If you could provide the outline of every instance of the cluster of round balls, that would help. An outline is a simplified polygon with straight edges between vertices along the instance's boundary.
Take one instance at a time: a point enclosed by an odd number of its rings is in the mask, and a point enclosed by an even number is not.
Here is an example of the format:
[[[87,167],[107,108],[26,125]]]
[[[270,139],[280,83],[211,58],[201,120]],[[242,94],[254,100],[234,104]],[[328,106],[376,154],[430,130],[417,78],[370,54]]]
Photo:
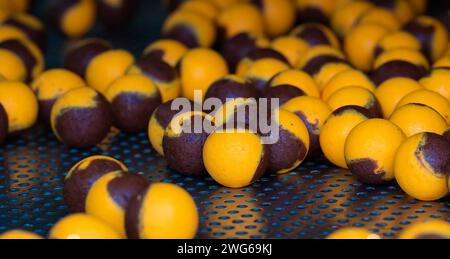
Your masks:
[[[349,170],[362,182],[368,184],[383,184],[396,180],[405,192],[420,200],[437,200],[449,194],[450,154],[449,135],[450,111],[450,59],[448,17],[444,16],[441,20],[423,15],[427,1],[369,1],[211,0],[188,0],[184,1],[166,1],[171,12],[162,28],[163,38],[151,43],[138,58],[102,39],[82,39],[71,42],[66,50],[64,68],[44,71],[45,32],[40,22],[32,16],[11,11],[0,27],[0,76],[0,142],[33,126],[38,117],[48,124],[61,142],[74,148],[86,148],[100,143],[114,126],[129,134],[148,130],[149,139],[155,150],[166,158],[169,166],[185,176],[201,176],[207,173],[222,185],[233,188],[244,187],[258,180],[266,173],[284,174],[294,170],[306,160],[322,156],[335,165]],[[97,177],[98,167],[85,180],[83,172],[77,179],[75,171],[85,172],[96,159],[91,159],[69,174],[65,191],[67,202],[74,212],[87,212],[89,216],[77,214],[56,225],[51,234],[56,237],[71,233],[71,225],[93,224],[92,215],[112,226],[117,236],[142,237],[172,237],[173,226],[193,236],[193,226],[170,221],[160,232],[146,229],[147,222],[137,222],[137,216],[152,200],[141,190],[125,188],[130,182],[146,191],[165,192],[166,186],[148,188],[140,177],[119,166]],[[76,37],[84,34],[93,23],[96,5],[101,18],[121,21],[118,17],[128,17],[129,6],[122,6],[113,11],[109,1],[80,0],[48,1],[48,15],[63,33]],[[258,106],[257,98],[279,99],[280,108],[267,114],[266,119],[275,123],[270,132],[252,131],[248,126],[265,115],[247,116],[240,124],[235,121],[239,111]],[[223,103],[218,107],[202,107],[202,99],[218,98]],[[192,130],[197,122],[211,126],[198,131]],[[271,137],[279,132],[276,143],[267,144],[264,140]],[[222,126],[231,124],[233,130],[223,130]],[[109,193],[117,187],[121,194]],[[72,175],[75,179],[70,188]]]
[[[205,99],[217,98],[223,102],[214,114],[208,109],[176,111],[171,102],[166,102],[155,111],[149,124],[149,137],[153,146],[177,172],[191,176],[203,175],[206,171],[218,182],[228,187],[243,187],[257,180],[264,172],[285,173],[294,169],[307,158],[313,159],[323,154],[332,164],[349,170],[362,182],[368,184],[383,184],[396,180],[407,193],[421,200],[437,200],[448,194],[449,146],[444,133],[450,127],[450,59],[446,54],[449,41],[449,33],[443,23],[437,19],[423,15],[426,1],[395,1],[393,5],[378,1],[315,1],[297,1],[298,16],[303,23],[293,29],[295,21],[286,9],[289,1],[236,1],[223,5],[210,1],[193,1],[172,1],[170,14],[163,26],[164,39],[155,42],[147,48],[144,55],[152,55],[176,65],[181,85],[181,95],[191,101],[199,101],[194,94],[198,89]],[[283,134],[289,135],[273,145],[261,145],[263,134],[251,132],[238,133],[217,131],[185,134],[178,125],[191,125],[195,120],[206,121],[217,127],[234,118],[236,109],[253,104],[252,100],[259,97],[280,99],[281,109],[275,121]],[[239,20],[240,15],[250,17],[244,21]],[[283,11],[283,16],[270,15]],[[303,134],[305,126],[309,137]]]
[[[93,156],[79,162],[71,168],[64,181],[64,198],[71,214],[58,221],[51,229],[48,237],[52,239],[120,239],[124,238],[137,239],[193,239],[197,232],[199,219],[196,204],[188,192],[176,185],[164,183],[156,183],[150,184],[146,178],[140,174],[129,172],[126,166],[114,158],[103,156]],[[18,230],[14,230],[0,235],[0,238],[13,239],[27,239],[40,238],[36,234]]]
[[[450,239],[450,223],[445,221],[437,220],[431,220],[412,224],[401,232],[398,238],[401,239]],[[353,240],[358,239],[381,239],[380,236],[367,230],[363,228],[344,228],[336,231],[327,237],[327,239],[349,239]]]

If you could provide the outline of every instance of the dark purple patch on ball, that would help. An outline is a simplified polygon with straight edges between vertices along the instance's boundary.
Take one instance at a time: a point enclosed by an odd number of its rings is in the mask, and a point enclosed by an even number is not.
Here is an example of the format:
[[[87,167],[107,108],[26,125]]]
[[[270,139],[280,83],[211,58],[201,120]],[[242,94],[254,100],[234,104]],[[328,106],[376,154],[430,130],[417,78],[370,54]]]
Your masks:
[[[269,166],[270,160],[270,151],[269,146],[265,145],[263,145],[263,153],[261,157],[261,159],[253,177],[251,181],[251,185],[252,184],[257,181],[266,173]]]
[[[415,153],[416,158],[422,163],[425,163],[429,166],[423,165],[426,167],[430,166],[433,170],[433,172],[439,175],[446,176],[450,175],[450,143],[447,139],[440,135],[433,133],[425,133],[423,138],[423,142],[420,143]]]
[[[8,116],[2,104],[0,104],[0,146],[2,146],[6,141],[8,134],[8,129],[9,125]]]
[[[303,142],[290,132],[282,128],[281,125],[279,133],[279,140],[276,144],[269,145],[269,151],[270,155],[268,171],[272,173],[276,173],[284,170],[292,168],[296,162],[301,161],[305,159],[307,155],[307,150],[305,145]]]
[[[405,25],[404,30],[410,33],[415,36],[417,40],[421,43],[422,48],[421,49],[422,51],[429,60],[433,60],[433,42],[435,30],[436,29],[432,26],[426,26],[414,20],[409,23]]]
[[[427,75],[427,71],[424,67],[420,66],[404,61],[398,60],[393,60],[395,61],[390,61],[384,64],[371,73],[371,77],[372,81],[377,85],[379,85],[388,80],[394,78],[400,77],[409,78],[417,81]]]
[[[159,82],[166,82],[166,83],[174,81],[177,77],[177,71],[171,66],[165,62],[161,59],[156,58],[150,55],[143,56],[136,64],[138,68],[139,67],[143,74],[147,76],[154,81]]]
[[[315,133],[319,131],[319,123],[317,120],[315,124],[310,123],[304,113],[300,111],[298,111],[294,113],[303,121],[307,128],[309,133],[310,145],[309,151],[308,153],[308,157],[313,158],[318,156],[321,155],[321,148],[320,143],[319,134]]]
[[[450,129],[448,129],[443,135],[446,139],[450,141]]]
[[[149,58],[154,59],[158,59],[162,61],[163,61],[165,55],[165,51],[161,49],[154,49],[145,54],[142,58],[145,59]]]
[[[243,82],[245,83],[238,82],[228,78],[224,78],[217,81],[212,84],[209,88],[205,96],[205,99],[216,98],[220,100],[222,104],[226,103],[227,99],[246,98],[252,98],[256,99],[259,97],[259,93],[255,86],[249,82]]]
[[[136,133],[144,131],[148,128],[148,124],[152,115],[155,110],[161,103],[161,97],[158,91],[154,96],[146,96],[136,93],[128,92],[130,93],[124,92],[115,97],[111,103],[111,109],[114,117],[114,121],[117,127],[121,130],[130,133]]]
[[[20,57],[20,58],[24,64],[27,70],[27,76],[26,81],[30,81],[32,78],[32,72],[37,63],[37,61],[35,57],[27,47],[22,43],[18,40],[14,39],[9,39],[11,40],[6,40],[2,42],[0,42],[0,47],[1,49],[5,49],[11,51]]]
[[[364,116],[369,119],[371,119],[375,118],[373,114],[367,109],[359,106],[351,105],[349,106],[345,106],[340,108],[333,112],[333,115],[336,116],[340,116],[349,111],[353,111],[358,113]]]
[[[221,52],[227,63],[231,71],[235,71],[237,66],[240,61],[244,58],[253,50],[257,47],[256,43],[256,39],[247,33],[240,33],[230,39],[225,41],[221,49]]]
[[[151,188],[152,187],[148,187],[144,189],[139,193],[133,197],[131,199],[128,203],[128,204],[125,215],[125,227],[128,239],[140,239],[140,214],[144,200],[149,188]]]
[[[326,34],[323,30],[319,29],[322,28],[316,25],[313,24],[309,25],[304,29],[295,35],[297,37],[306,41],[310,46],[325,45],[331,45],[331,43]]]
[[[180,24],[178,24],[170,29],[169,31],[165,33],[164,37],[178,41],[190,48],[194,48],[199,47],[199,43],[195,30],[188,25]]]
[[[289,63],[286,57],[279,52],[275,50],[268,48],[256,48],[249,52],[249,55],[248,53],[247,58],[253,61],[255,61],[267,58],[271,58],[276,59],[283,62],[287,64],[289,64]]]
[[[347,64],[347,62],[343,59],[339,57],[330,55],[321,55],[323,56],[318,56],[313,58],[306,63],[302,69],[302,70],[310,75],[315,75],[320,72],[321,68],[325,65],[329,63],[342,63]]]
[[[191,129],[191,134],[183,130],[178,136],[171,136],[165,135],[163,139],[163,146],[165,157],[169,166],[175,169],[180,174],[188,176],[199,176],[205,174],[206,170],[203,161],[203,148],[209,134],[204,131],[200,133],[194,133],[194,121],[200,119],[199,121],[203,122],[205,118],[199,118],[199,115],[193,115],[189,120],[185,120],[183,126],[184,129]]]
[[[266,98],[270,101],[268,102],[271,103],[271,99],[278,99],[279,101],[279,105],[281,106],[293,99],[297,97],[305,96],[305,92],[295,86],[284,84],[285,85],[280,85],[267,88],[262,96],[262,98]]]
[[[112,198],[122,209],[126,209],[131,199],[146,188],[149,184],[147,179],[141,175],[129,172],[122,172],[119,176],[113,179],[109,182],[107,187],[109,194]]]
[[[165,103],[159,106],[155,112],[155,117],[158,123],[163,129],[167,128],[174,117],[181,112],[182,112],[183,107],[177,107],[171,108],[174,104],[174,102],[184,100],[185,102],[190,104],[190,110],[193,111],[194,109],[194,103],[191,101],[185,98],[179,98]],[[186,112],[189,110],[185,111]]]
[[[385,172],[377,172],[378,167],[377,162],[371,159],[367,158],[368,159],[361,159],[350,161],[348,164],[350,170],[357,178],[361,182],[365,184],[374,184],[374,185],[387,183],[387,181],[383,179],[385,175]]]
[[[66,53],[65,57],[64,66],[69,70],[75,73],[84,78],[85,76],[86,70],[93,58],[103,53],[112,49],[112,45],[108,42],[100,39],[90,39],[84,40],[85,42],[84,44],[80,43],[80,45],[76,47],[71,49]]]
[[[98,95],[96,99],[97,106],[90,108],[73,108],[63,111],[56,119],[56,123],[55,128],[63,143],[70,147],[79,148],[87,148],[92,147],[98,144],[106,137],[110,130],[112,123],[110,107],[104,96]]]
[[[44,122],[45,124],[49,124],[51,120],[51,111],[56,101],[57,100],[40,100],[39,103],[39,117],[43,123]]]
[[[120,164],[112,160],[102,159],[97,159],[92,161],[91,161],[88,167],[81,169],[78,167],[73,169],[72,175],[64,181],[64,186],[63,193],[66,205],[68,206],[70,212],[75,213],[80,213],[85,211],[85,202],[89,191],[93,184],[100,178],[104,175],[108,173],[116,171],[123,170]]]

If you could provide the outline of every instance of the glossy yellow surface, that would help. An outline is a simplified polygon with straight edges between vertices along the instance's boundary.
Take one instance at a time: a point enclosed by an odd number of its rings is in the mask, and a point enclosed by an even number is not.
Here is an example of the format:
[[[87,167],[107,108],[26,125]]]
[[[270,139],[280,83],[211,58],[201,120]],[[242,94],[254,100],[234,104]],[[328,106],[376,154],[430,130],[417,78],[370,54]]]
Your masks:
[[[450,57],[449,53],[445,53],[447,54],[437,60],[435,63],[434,61],[433,68],[439,69],[437,68],[450,68]]]
[[[303,57],[309,48],[309,44],[303,40],[297,38],[292,36],[285,36],[274,39],[271,44],[271,48],[277,51],[286,57],[292,67],[299,67],[301,58]]]
[[[204,146],[203,157],[206,169],[214,180],[220,184],[230,188],[242,188],[253,183],[257,169],[265,152],[263,146],[262,139],[257,135],[247,130],[240,132],[225,132],[221,131],[213,133],[209,136]]]
[[[438,93],[447,98],[448,101],[450,101],[450,70],[446,69],[433,69],[429,75],[428,76],[421,79],[420,82],[426,89],[434,91]]]
[[[425,89],[421,89],[413,92],[404,97],[398,104],[397,109],[407,104],[412,104],[414,103],[427,105],[435,110],[440,113],[440,115],[446,119],[447,122],[450,126],[450,102],[446,98],[439,94],[433,91]]]
[[[295,113],[302,113],[305,117],[306,121],[310,124],[316,126],[316,130],[310,133],[316,134],[314,135],[319,135],[321,128],[332,112],[331,108],[325,103],[321,99],[313,97],[305,96],[301,96],[303,97],[298,97],[291,100],[282,106],[281,108],[288,111]]]
[[[44,28],[44,24],[36,17],[30,14],[26,13],[18,13],[14,15],[14,19],[18,21],[35,30],[43,30]],[[17,1],[20,2],[20,1],[21,0]]]
[[[161,39],[152,43],[146,47],[144,51],[144,55],[148,54],[149,52],[159,50],[163,51],[164,54],[162,59],[167,63],[173,67],[177,67],[176,66],[183,56],[188,50],[188,48],[183,44],[177,41],[169,39]]]
[[[30,87],[20,82],[8,81],[0,81],[0,102],[3,106],[8,116],[9,126],[8,132],[11,133],[27,129],[33,126],[37,120],[38,114],[38,102],[36,97]]]
[[[306,95],[319,98],[320,96],[320,92],[318,86],[310,75],[302,71],[293,69],[291,70],[287,70],[280,73],[271,79],[270,84],[272,87],[286,84],[294,86],[298,88],[303,91]]]
[[[0,41],[3,41],[11,39],[22,39],[27,38],[26,34],[20,29],[14,26],[10,25],[3,25],[1,26],[0,27]]]
[[[441,135],[445,132],[448,127],[446,120],[436,111],[430,107],[421,105],[413,104],[408,104],[401,107],[394,112],[390,118],[390,121],[394,123],[401,128],[408,138],[416,134],[427,132],[435,133]]]
[[[376,90],[375,86],[367,76],[363,72],[356,70],[346,70],[334,76],[323,89],[322,94],[322,99],[327,102],[331,95],[337,91],[343,88],[350,86],[359,86],[373,92]]]
[[[19,39],[15,39],[20,42],[20,44],[24,46],[24,47],[34,58],[36,63],[35,64],[31,69],[31,71],[28,71],[30,74],[32,78],[36,78],[43,71],[45,67],[45,63],[43,55],[41,51],[36,44],[26,38],[17,38]]]
[[[349,65],[345,63],[329,63],[324,65],[316,75],[314,75],[314,79],[316,82],[318,86],[320,91],[322,91],[325,86],[326,86],[333,77],[342,72],[352,69],[353,68]]]
[[[158,97],[159,91],[155,84],[149,79],[145,76],[141,75],[136,75],[130,74],[119,78],[112,83],[105,92],[105,96],[109,102],[113,102],[114,99],[121,94],[128,93],[136,94],[145,98]]]
[[[223,10],[217,19],[217,25],[225,29],[225,37],[229,39],[230,38],[240,33],[244,32],[248,32],[260,36],[264,35],[264,19],[263,15],[259,9],[253,5],[246,3],[240,3],[238,4],[232,5]]]
[[[365,229],[361,228],[345,228],[337,231],[328,236],[327,239],[337,240],[341,240],[345,239],[349,240],[353,240],[374,239],[381,239],[381,237]]]
[[[326,103],[332,108],[333,111],[338,109],[344,106],[354,105],[362,107],[369,109],[373,108],[376,104],[377,100],[373,92],[361,87],[357,86],[350,86],[341,89],[332,94]]]
[[[388,30],[390,31],[394,31],[399,30],[401,26],[400,22],[394,14],[387,10],[382,8],[376,7],[369,10],[361,16],[358,22],[358,25],[363,24],[377,24],[382,26]]]
[[[95,1],[91,0],[82,0],[77,2],[65,11],[62,17],[60,24],[61,31],[65,34],[70,37],[80,37],[86,34],[92,27],[95,21],[96,17],[96,6]]]
[[[405,48],[420,51],[421,47],[420,42],[411,34],[407,32],[403,31],[395,31],[387,34],[381,39],[377,45],[379,47],[386,51],[399,48]]]
[[[407,138],[399,127],[387,120],[381,119],[371,119],[361,123],[352,130],[348,136],[345,145],[345,156],[348,166],[353,162],[364,159],[369,159],[375,162],[377,166],[374,173],[379,174],[383,173],[383,180],[388,181],[394,180],[395,176],[394,171],[394,159],[397,151],[400,146]]]
[[[296,17],[296,13],[294,3],[290,0],[262,0],[262,13],[264,21],[265,32],[271,37],[276,37],[287,33],[291,28],[294,24]]]
[[[135,61],[133,55],[127,51],[123,50],[111,50],[106,52],[105,52],[98,55],[91,61],[87,68],[86,73],[86,79],[89,86],[92,87],[101,93],[105,93],[110,84],[120,77],[124,75],[134,62]]]
[[[42,239],[44,238],[32,232],[21,230],[11,230],[6,232],[5,232],[0,235],[0,240],[31,240]]]
[[[105,160],[112,161],[119,165],[121,167],[122,171],[128,171],[128,168],[121,162],[111,157],[105,156],[92,156],[84,159],[75,164],[68,173],[65,179],[66,179],[70,178],[73,174],[75,170],[79,170],[81,171],[86,169],[90,166],[93,161],[98,160]]]
[[[0,60],[4,61],[0,63],[0,75],[4,77],[6,79],[12,81],[24,81],[27,75],[27,71],[25,65],[22,61],[19,56],[12,52],[4,49],[0,49]]]
[[[409,138],[402,144],[397,153],[395,159],[395,177],[402,190],[412,197],[422,201],[436,201],[446,196],[449,192],[447,178],[445,175],[441,175],[434,172],[427,162],[422,149],[420,147],[426,143],[427,139],[425,134],[418,134]]]
[[[109,183],[122,175],[122,172],[118,171],[116,172],[112,172],[105,175],[98,179],[92,186],[89,191],[87,196],[85,205],[86,213],[99,219],[103,221],[118,231],[122,236],[126,236],[125,225],[125,210],[118,204],[114,200],[111,196],[108,187]]]
[[[268,82],[272,78],[279,73],[290,69],[289,65],[288,65],[283,62],[276,59],[270,58],[266,58],[255,61],[250,67],[244,76],[245,78],[250,80],[254,79]]]
[[[397,18],[400,22],[401,24],[405,24],[413,19],[415,15],[415,11],[413,7],[408,2],[408,0],[393,0],[393,4],[392,11]]]
[[[92,216],[84,214],[72,214],[62,219],[56,223],[50,231],[49,236],[50,239],[122,239],[125,237],[119,233],[113,228],[106,223]]]
[[[194,90],[200,90],[203,97],[213,82],[222,77],[229,74],[228,68],[226,62],[220,54],[211,49],[201,48],[193,49],[184,55],[180,68],[180,76],[182,88],[182,95],[190,100],[194,100]]]
[[[83,79],[76,74],[68,70],[62,69],[53,69],[47,71],[43,73],[39,76],[32,82],[31,87],[36,94],[39,100],[45,101],[48,100],[54,100],[65,94],[67,92],[73,89],[85,86],[86,85]]]
[[[385,27],[372,23],[368,23],[359,25],[350,31],[345,39],[344,48],[349,60],[355,67],[364,71],[369,71],[372,67],[374,59],[374,52],[378,42],[389,32]]]
[[[162,30],[164,34],[168,32],[175,27],[180,25],[187,26],[192,29],[194,33],[198,43],[200,47],[209,47],[213,44],[216,39],[216,31],[213,22],[207,18],[195,12],[189,11],[182,11],[177,11],[170,15],[165,21]]]
[[[149,140],[153,148],[162,156],[164,156],[164,153],[162,145],[165,129],[158,122],[155,115],[157,110],[156,109],[150,120],[148,130],[148,134]]]
[[[193,199],[187,191],[180,187],[172,184],[162,183],[157,183],[151,185],[146,193],[142,197],[142,204],[139,216],[139,221],[140,237],[143,239],[192,239],[196,235],[199,223],[199,217],[196,205]]]
[[[396,108],[401,99],[410,93],[423,88],[417,81],[407,78],[394,78],[386,81],[382,84],[375,90],[375,94],[380,104],[385,118],[390,118],[390,117]]]
[[[408,227],[400,234],[399,239],[415,239],[419,238],[424,235],[426,236],[433,235],[441,237],[446,239],[450,239],[450,223],[440,220],[433,220],[428,222],[418,223],[414,224]]]
[[[219,8],[211,1],[207,0],[188,0],[190,1],[185,1],[179,6],[177,10],[188,11],[197,13],[204,17],[207,17],[208,19],[213,20],[217,17],[220,12]]]
[[[368,118],[356,111],[352,109],[344,112],[337,116],[332,114],[325,123],[322,128],[320,134],[320,144],[323,152],[327,159],[334,164],[339,167],[346,169],[348,169],[345,157],[345,144],[348,136],[353,129],[362,122],[368,119]]]
[[[371,3],[363,1],[350,1],[342,6],[335,11],[331,19],[331,26],[340,36],[344,36],[348,34],[353,27],[357,20],[365,13],[373,7]]]
[[[12,8],[13,12],[17,12],[18,13],[27,11],[30,4],[30,0],[16,0],[12,1],[9,2],[12,2]]]
[[[416,12],[417,14],[421,14],[425,12],[427,8],[427,5],[428,1],[426,0],[408,0],[408,1]]]
[[[420,51],[412,49],[404,48],[396,48],[384,52],[377,57],[372,68],[376,69],[388,62],[397,60],[404,61],[417,65],[422,66],[427,69],[429,68],[429,64],[426,58]]]

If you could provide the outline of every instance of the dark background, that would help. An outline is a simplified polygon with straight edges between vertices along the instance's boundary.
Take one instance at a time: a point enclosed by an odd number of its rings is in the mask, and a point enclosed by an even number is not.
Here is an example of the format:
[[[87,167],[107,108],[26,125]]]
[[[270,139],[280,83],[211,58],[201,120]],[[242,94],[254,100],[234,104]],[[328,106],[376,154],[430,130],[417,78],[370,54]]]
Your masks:
[[[168,15],[163,7],[161,1],[155,0],[139,0],[139,5],[133,18],[129,24],[124,24],[121,28],[114,30],[109,30],[97,22],[95,26],[86,37],[99,37],[111,41],[116,48],[123,48],[129,50],[138,56],[148,44],[160,37],[160,33],[164,19]],[[46,53],[46,62],[47,68],[61,67],[63,63],[63,56],[65,47],[69,40],[57,32],[47,22],[45,16],[45,0],[35,0],[31,8],[31,13],[38,16],[45,22],[48,36],[48,48]]]

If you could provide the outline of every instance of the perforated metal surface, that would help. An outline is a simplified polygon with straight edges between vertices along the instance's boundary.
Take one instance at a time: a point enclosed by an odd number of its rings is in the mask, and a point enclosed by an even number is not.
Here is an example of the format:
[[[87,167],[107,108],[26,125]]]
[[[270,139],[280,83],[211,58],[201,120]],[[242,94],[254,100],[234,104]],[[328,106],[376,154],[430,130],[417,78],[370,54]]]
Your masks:
[[[201,226],[198,234],[198,238],[322,238],[338,228],[349,226],[365,227],[387,238],[393,238],[406,226],[412,223],[434,218],[450,221],[450,199],[432,203],[418,202],[406,196],[395,185],[385,186],[362,186],[348,172],[334,169],[323,161],[308,163],[289,175],[277,176],[267,176],[249,188],[234,190],[221,187],[209,178],[186,178],[167,170],[164,160],[152,150],[145,134],[131,136],[122,134],[112,133],[110,139],[98,147],[88,150],[80,150],[70,149],[59,144],[51,132],[46,127],[38,127],[18,139],[9,141],[7,145],[0,149],[0,232],[16,228],[22,228],[46,235],[53,224],[67,214],[62,195],[62,180],[70,167],[83,158],[99,154],[112,156],[126,163],[131,171],[141,172],[154,182],[166,181],[178,184],[186,188],[194,197],[199,207],[201,218]],[[111,40],[115,46],[129,49],[137,56],[147,43],[157,38],[164,14],[157,1],[143,1],[144,5],[129,28],[116,32],[108,32],[99,27],[90,34]],[[62,37],[53,31],[49,31],[49,49],[46,57],[47,67],[59,67],[62,63],[62,55],[65,44]]]
[[[45,235],[54,223],[67,214],[62,195],[62,181],[69,168],[78,161],[85,157],[96,154],[113,156],[127,164],[131,171],[140,172],[154,182],[172,182],[184,187],[192,194],[198,205],[201,217],[201,226],[198,234],[198,238],[322,238],[338,228],[348,226],[366,227],[386,238],[393,238],[406,226],[412,223],[435,218],[450,221],[450,201],[447,199],[440,202],[426,203],[416,201],[406,196],[395,185],[381,186],[362,186],[348,172],[332,168],[323,162],[307,163],[291,174],[280,176],[267,176],[252,186],[244,189],[237,190],[220,187],[211,178],[188,178],[174,173],[167,169],[164,160],[151,149],[145,134],[131,136],[117,133],[112,133],[110,138],[98,147],[88,150],[70,149],[59,144],[53,135],[43,127],[39,127],[19,139],[10,142],[1,150],[0,181],[0,232],[15,228],[23,228]]]

